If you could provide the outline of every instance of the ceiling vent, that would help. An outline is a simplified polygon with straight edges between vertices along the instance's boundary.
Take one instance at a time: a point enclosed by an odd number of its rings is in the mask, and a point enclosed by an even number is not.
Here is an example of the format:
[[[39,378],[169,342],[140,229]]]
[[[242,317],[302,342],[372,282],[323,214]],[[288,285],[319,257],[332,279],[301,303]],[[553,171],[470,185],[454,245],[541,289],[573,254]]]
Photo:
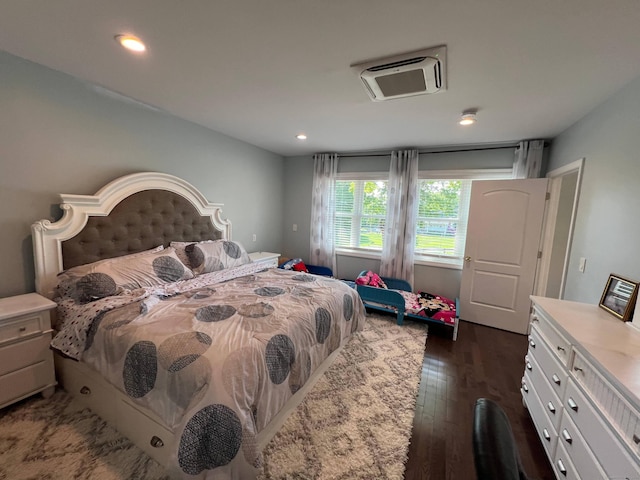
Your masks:
[[[373,101],[381,101],[417,95],[431,94],[446,90],[446,47],[445,45],[353,65],[352,67],[360,77],[367,92]]]

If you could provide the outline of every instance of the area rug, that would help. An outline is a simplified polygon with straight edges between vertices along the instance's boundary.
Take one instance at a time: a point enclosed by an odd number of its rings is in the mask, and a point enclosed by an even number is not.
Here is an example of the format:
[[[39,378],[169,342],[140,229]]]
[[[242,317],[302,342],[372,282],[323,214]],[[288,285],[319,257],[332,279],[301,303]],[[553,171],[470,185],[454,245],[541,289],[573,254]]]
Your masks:
[[[393,317],[374,315],[368,315],[366,328],[352,338],[329,368],[264,450],[264,469],[259,478],[263,480],[288,479],[313,480],[344,479],[402,479],[409,443],[427,332],[426,324],[408,323],[401,327],[395,325]],[[62,390],[57,390],[52,398],[45,400],[37,396],[0,411],[0,480],[32,480],[85,479],[100,480],[167,479],[164,469],[99,418],[83,407]]]

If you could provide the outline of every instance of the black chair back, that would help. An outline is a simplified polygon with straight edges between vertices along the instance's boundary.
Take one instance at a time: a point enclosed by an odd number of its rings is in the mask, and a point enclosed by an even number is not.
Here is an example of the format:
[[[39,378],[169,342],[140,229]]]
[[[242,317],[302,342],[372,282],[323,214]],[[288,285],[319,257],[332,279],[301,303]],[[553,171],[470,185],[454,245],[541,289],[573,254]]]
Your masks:
[[[522,466],[520,458],[508,417],[498,403],[486,398],[480,398],[475,402],[473,425],[473,441],[474,461],[478,480],[529,480]]]

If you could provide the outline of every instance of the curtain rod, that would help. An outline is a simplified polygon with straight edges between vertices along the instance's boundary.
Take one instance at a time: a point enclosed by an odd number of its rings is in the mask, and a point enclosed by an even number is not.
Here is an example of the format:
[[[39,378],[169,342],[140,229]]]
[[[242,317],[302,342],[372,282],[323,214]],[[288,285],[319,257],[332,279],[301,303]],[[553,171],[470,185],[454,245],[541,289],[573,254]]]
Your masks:
[[[418,151],[419,154],[452,153],[491,150],[510,148],[514,148],[518,145],[514,145],[512,146],[507,146],[485,147],[464,149],[450,150],[421,151]],[[362,153],[360,154],[337,154],[341,158],[348,158],[371,157],[382,157],[391,155],[391,150],[387,153],[383,153],[367,154]]]

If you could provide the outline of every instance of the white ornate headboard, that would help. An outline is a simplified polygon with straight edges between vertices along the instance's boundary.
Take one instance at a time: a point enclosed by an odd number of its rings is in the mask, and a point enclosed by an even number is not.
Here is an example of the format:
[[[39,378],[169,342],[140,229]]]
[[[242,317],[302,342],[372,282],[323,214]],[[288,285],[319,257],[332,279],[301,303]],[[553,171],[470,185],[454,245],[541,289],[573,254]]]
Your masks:
[[[195,187],[180,178],[167,174],[155,172],[143,172],[123,176],[107,184],[94,195],[60,194],[63,217],[58,221],[41,220],[32,224],[32,229],[37,292],[52,299],[57,273],[76,265],[144,250],[173,241],[195,241],[209,239],[231,239],[231,221],[222,218],[221,204],[210,203]]]

